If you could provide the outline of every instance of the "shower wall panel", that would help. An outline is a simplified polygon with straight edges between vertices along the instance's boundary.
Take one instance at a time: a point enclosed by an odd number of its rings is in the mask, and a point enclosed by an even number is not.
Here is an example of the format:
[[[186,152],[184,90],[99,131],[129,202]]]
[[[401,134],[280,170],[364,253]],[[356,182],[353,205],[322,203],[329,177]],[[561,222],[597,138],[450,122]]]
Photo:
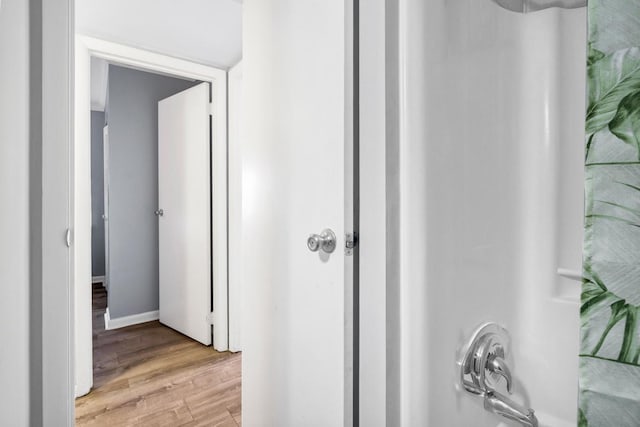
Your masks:
[[[580,283],[557,275],[558,269],[580,272],[582,229],[582,178],[585,74],[585,8],[569,10],[551,9],[524,15],[505,10],[491,1],[404,0],[400,4],[401,121],[400,149],[401,153],[401,379],[402,425],[496,426],[505,421],[483,410],[482,400],[456,388],[458,350],[475,327],[485,321],[498,321],[511,332],[513,346],[514,400],[535,409],[541,424],[557,427],[575,425],[577,393],[578,307]]]

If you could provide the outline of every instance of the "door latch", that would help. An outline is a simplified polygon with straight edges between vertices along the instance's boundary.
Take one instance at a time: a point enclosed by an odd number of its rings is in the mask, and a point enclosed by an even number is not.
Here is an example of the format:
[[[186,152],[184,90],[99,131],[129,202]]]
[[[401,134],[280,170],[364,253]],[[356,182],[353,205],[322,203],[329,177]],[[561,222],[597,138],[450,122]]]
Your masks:
[[[345,255],[349,256],[353,255],[353,251],[357,245],[358,243],[358,233],[356,232],[350,232],[345,234]]]

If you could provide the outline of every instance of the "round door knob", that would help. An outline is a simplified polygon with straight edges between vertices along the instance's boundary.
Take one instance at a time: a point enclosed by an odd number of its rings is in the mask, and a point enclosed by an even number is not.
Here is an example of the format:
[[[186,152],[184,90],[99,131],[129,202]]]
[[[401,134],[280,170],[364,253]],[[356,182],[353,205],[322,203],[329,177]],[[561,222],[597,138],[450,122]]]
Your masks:
[[[318,234],[313,234],[308,237],[307,244],[308,248],[313,252],[317,252],[320,248],[321,244],[321,238]]]
[[[321,249],[323,251],[327,253],[331,253],[335,250],[336,246],[336,237],[332,230],[328,229],[324,229],[320,235],[316,234],[310,235],[307,240],[307,246],[312,252],[316,252]]]

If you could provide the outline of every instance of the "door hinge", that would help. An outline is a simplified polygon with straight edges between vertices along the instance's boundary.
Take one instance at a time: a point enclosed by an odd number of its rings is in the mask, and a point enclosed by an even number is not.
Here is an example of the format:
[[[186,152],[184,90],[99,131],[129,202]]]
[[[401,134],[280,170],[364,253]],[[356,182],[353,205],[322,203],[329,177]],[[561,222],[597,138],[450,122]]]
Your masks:
[[[208,106],[208,114],[212,116],[214,116],[214,105],[213,103],[209,103]]]
[[[208,324],[213,325],[214,325],[214,314],[213,312],[206,314],[206,320]]]
[[[345,233],[345,253],[347,256],[351,256],[353,254],[353,250],[357,247],[358,241],[358,233],[356,232]]]

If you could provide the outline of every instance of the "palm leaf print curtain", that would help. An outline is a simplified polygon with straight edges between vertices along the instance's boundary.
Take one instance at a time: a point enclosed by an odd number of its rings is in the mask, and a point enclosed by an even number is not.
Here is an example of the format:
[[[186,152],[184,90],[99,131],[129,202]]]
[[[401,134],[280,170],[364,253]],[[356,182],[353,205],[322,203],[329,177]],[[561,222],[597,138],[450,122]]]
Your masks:
[[[584,261],[584,274],[580,313],[581,321],[579,427],[635,427],[640,426],[640,106],[640,0],[588,0],[588,36],[586,142],[585,162],[586,178]]]

